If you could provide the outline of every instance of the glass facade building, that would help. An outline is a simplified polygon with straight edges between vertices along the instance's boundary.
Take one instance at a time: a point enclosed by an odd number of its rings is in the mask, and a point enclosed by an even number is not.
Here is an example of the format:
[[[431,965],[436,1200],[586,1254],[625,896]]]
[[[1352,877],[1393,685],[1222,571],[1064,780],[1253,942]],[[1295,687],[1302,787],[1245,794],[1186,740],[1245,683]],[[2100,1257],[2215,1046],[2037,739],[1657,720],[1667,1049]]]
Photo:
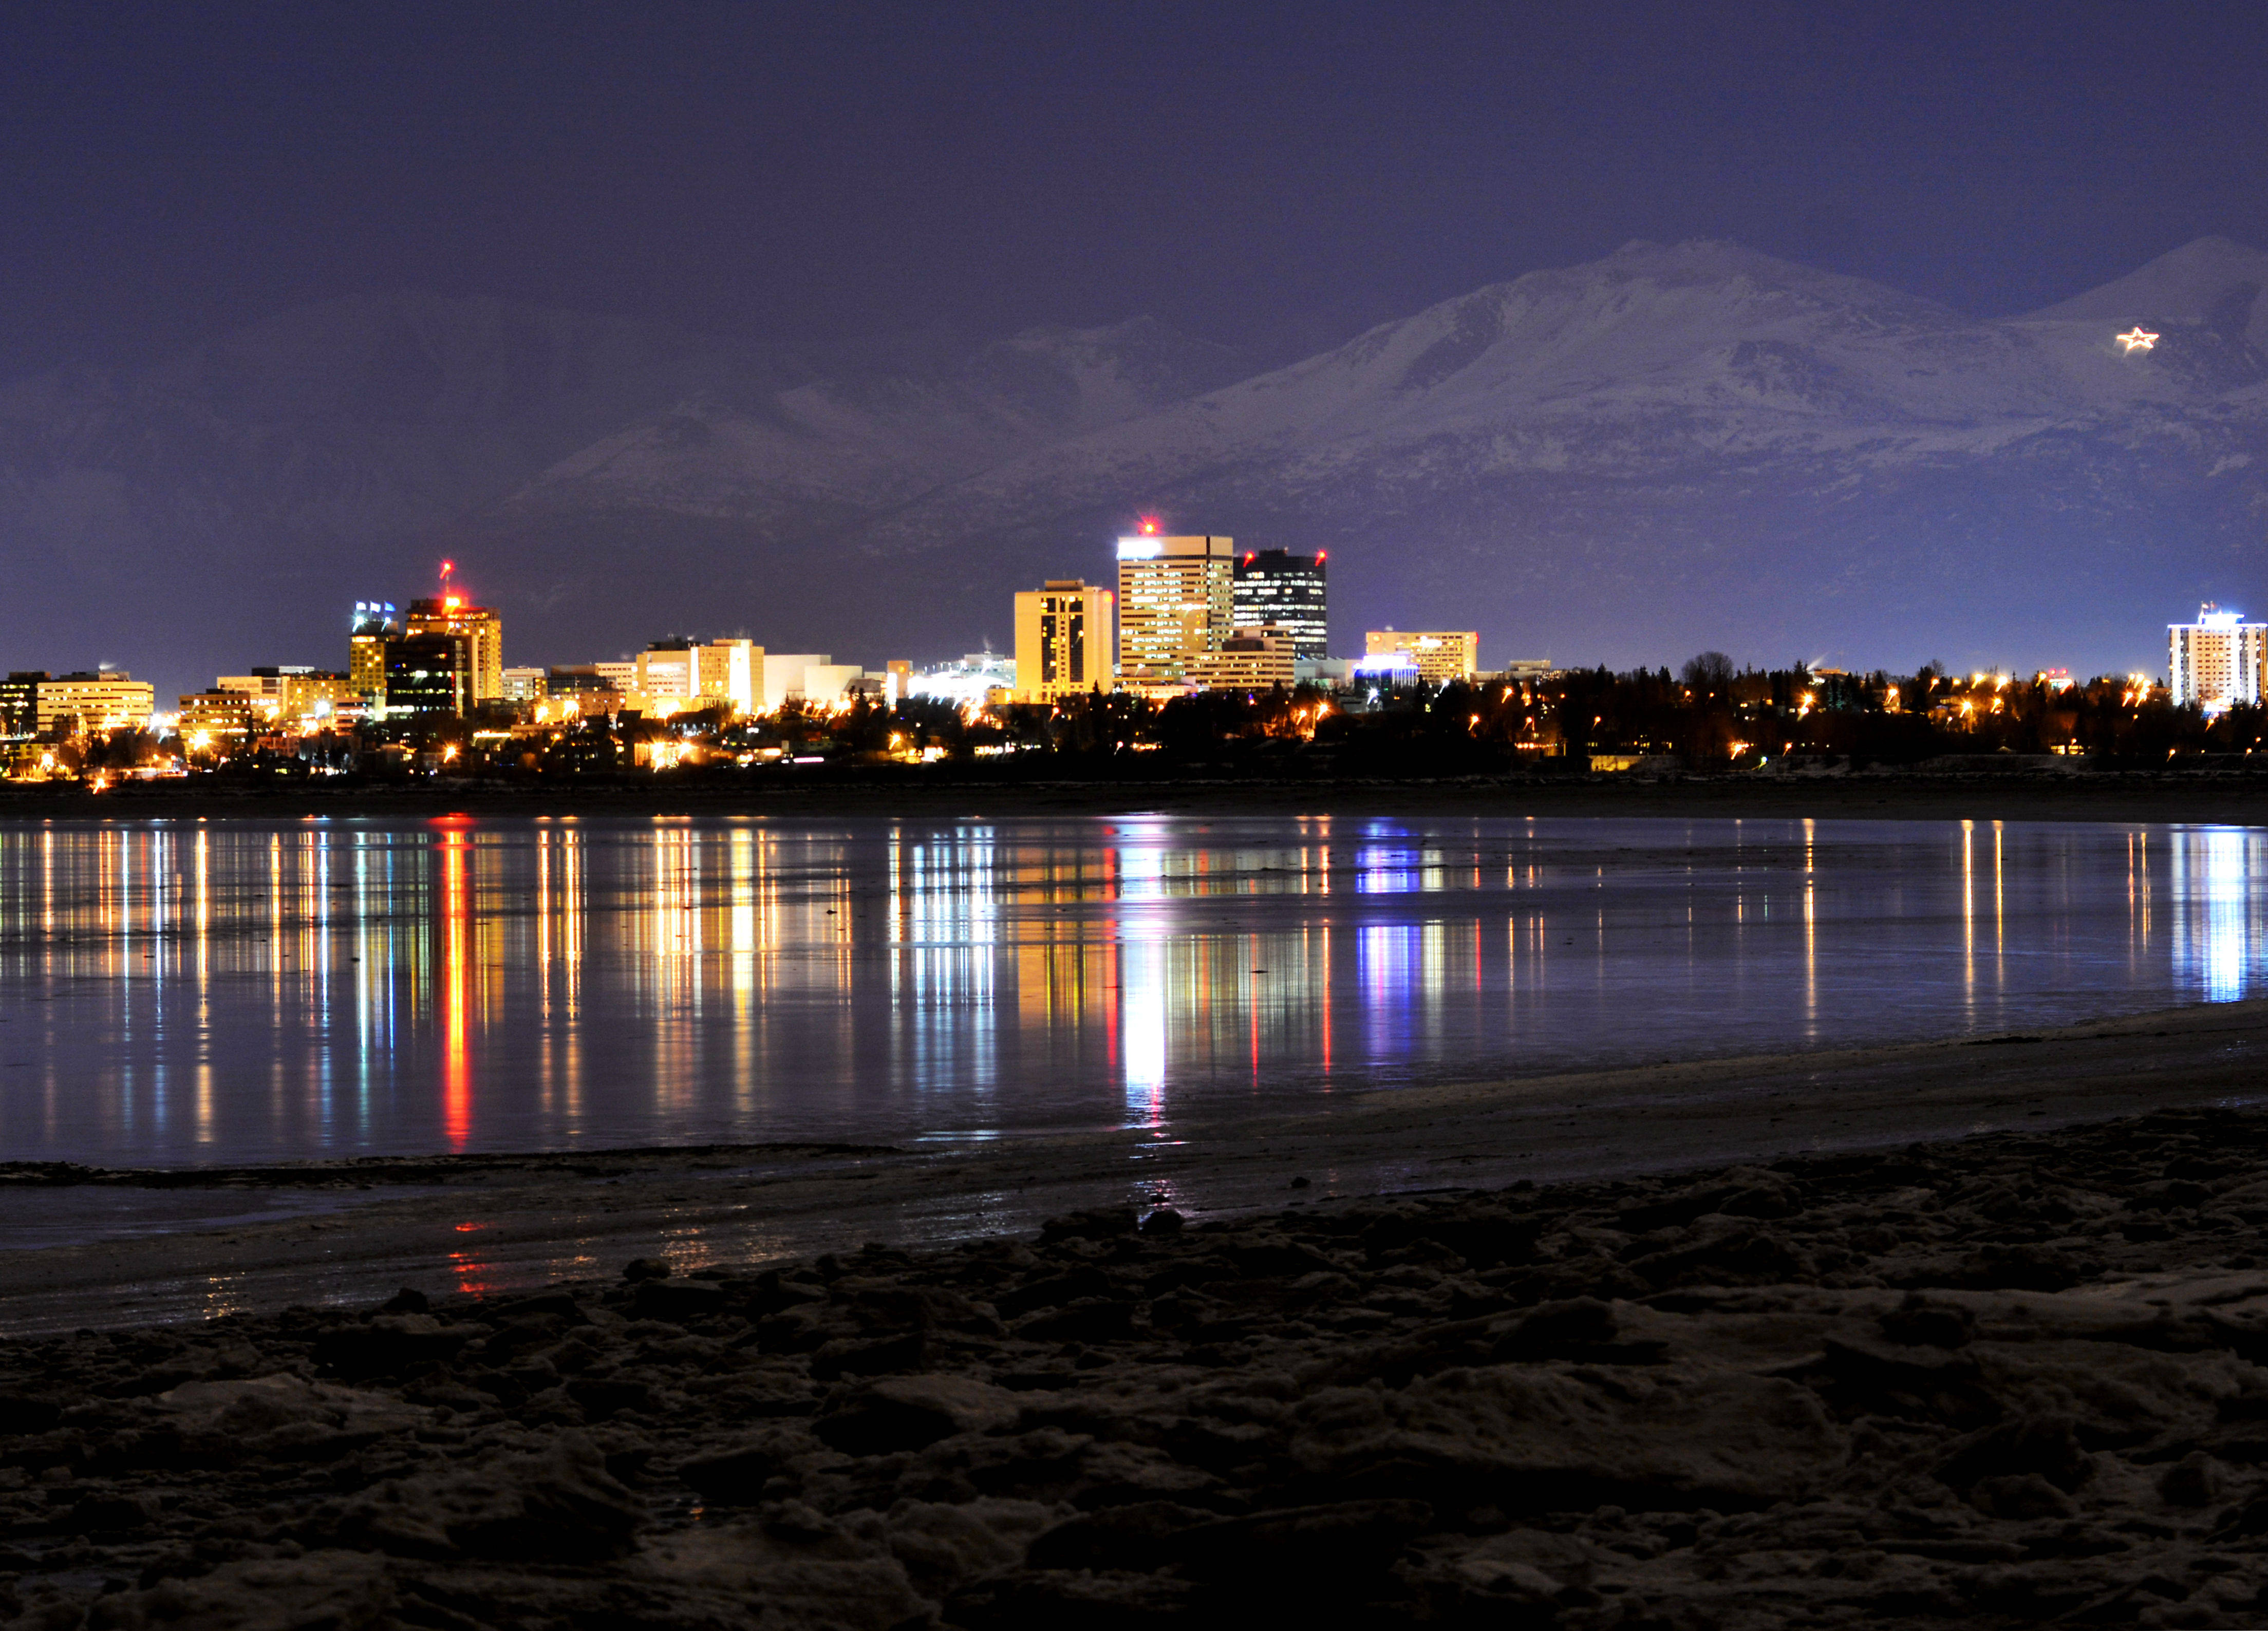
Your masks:
[[[1326,554],[1298,555],[1281,548],[1247,552],[1236,561],[1233,588],[1233,619],[1236,628],[1277,628],[1285,631],[1292,642],[1293,654],[1299,659],[1321,660],[1328,657]]]

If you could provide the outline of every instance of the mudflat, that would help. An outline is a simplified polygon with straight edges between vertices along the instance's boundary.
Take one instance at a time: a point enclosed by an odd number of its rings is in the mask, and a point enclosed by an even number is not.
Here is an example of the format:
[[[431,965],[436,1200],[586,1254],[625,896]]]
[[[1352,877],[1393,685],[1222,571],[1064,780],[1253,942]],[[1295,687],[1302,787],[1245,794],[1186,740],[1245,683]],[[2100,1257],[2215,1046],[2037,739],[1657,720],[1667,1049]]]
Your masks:
[[[2227,1106],[1646,1176],[1319,1201],[1198,1221],[1167,1204],[1088,1206],[1017,1235],[921,1252],[875,1245],[762,1267],[721,1260],[687,1275],[658,1257],[545,1291],[475,1297],[407,1289],[380,1303],[18,1341],[0,1346],[0,1615],[22,1627],[501,1627],[595,1624],[837,1627],[1241,1625],[1292,1615],[1336,1624],[1779,1627],[1896,1623],[2257,1626],[2268,1598],[2268,1113]]]

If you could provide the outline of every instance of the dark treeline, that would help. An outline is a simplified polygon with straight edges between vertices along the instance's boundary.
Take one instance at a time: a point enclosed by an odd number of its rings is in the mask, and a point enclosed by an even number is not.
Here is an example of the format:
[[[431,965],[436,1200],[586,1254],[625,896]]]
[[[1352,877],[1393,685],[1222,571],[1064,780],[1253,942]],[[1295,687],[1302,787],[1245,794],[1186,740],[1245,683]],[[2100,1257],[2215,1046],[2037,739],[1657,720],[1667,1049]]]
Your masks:
[[[230,778],[342,775],[376,782],[436,776],[529,781],[653,775],[703,780],[809,765],[954,765],[1012,776],[1129,777],[1270,774],[1409,776],[1609,771],[1706,773],[1778,767],[1897,767],[1979,755],[2072,755],[2104,766],[2156,768],[2183,756],[2250,755],[2263,743],[2263,709],[2243,706],[2213,714],[2172,704],[2164,689],[2139,676],[2088,680],[1949,674],[1933,663],[1910,675],[1736,667],[1720,653],[1703,653],[1680,670],[1569,670],[1542,677],[1372,690],[1298,688],[1197,694],[1158,702],[1128,694],[1092,694],[1049,706],[961,707],[938,699],[790,707],[752,721],[711,711],[648,719],[630,713],[544,725],[506,709],[468,719],[436,716],[300,737],[265,737],[189,760],[193,775]],[[90,778],[125,771],[180,746],[136,733],[66,747],[56,772]]]

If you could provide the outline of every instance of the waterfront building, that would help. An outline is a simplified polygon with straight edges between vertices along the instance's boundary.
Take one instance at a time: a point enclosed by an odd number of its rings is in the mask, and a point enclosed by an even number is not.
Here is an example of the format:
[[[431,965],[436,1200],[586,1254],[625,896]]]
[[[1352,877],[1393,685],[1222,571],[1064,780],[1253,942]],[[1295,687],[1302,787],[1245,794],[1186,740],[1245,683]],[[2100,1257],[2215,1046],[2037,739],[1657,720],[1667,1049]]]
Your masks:
[[[1160,536],[1146,523],[1141,533],[1118,540],[1118,679],[1129,689],[1168,693],[1183,689],[1191,664],[1219,649],[1233,630],[1233,540],[1212,536]]]
[[[1326,552],[1307,555],[1278,548],[1247,552],[1237,558],[1233,574],[1233,612],[1234,628],[1239,630],[1271,626],[1287,630],[1298,658],[1319,662],[1328,658]]]
[[[2258,705],[2268,687],[2268,625],[2245,621],[2242,613],[2205,603],[2194,623],[2169,625],[2169,689],[2176,706],[2194,705],[2213,713],[2232,705]]]
[[[1040,590],[1018,592],[1015,598],[1015,694],[1019,702],[1049,704],[1061,697],[1113,687],[1114,595],[1108,588],[1072,580],[1047,580]]]
[[[448,637],[464,640],[467,652],[468,703],[503,699],[502,621],[497,611],[474,605],[455,594],[412,601],[403,620],[405,634],[412,637]]]
[[[1276,627],[1241,628],[1222,641],[1218,650],[1205,654],[1189,665],[1188,681],[1198,690],[1264,690],[1278,685],[1289,687],[1295,680],[1296,643],[1292,631]]]
[[[46,671],[15,671],[0,682],[0,740],[27,741],[37,732],[39,685],[51,678]]]
[[[123,670],[69,673],[38,681],[33,726],[37,734],[96,732],[127,728],[146,728],[154,711],[154,687],[147,682],[135,681]]]
[[[1477,631],[1400,631],[1390,628],[1366,632],[1366,657],[1373,658],[1404,652],[1414,661],[1420,681],[1437,686],[1454,680],[1472,679],[1477,672]]]

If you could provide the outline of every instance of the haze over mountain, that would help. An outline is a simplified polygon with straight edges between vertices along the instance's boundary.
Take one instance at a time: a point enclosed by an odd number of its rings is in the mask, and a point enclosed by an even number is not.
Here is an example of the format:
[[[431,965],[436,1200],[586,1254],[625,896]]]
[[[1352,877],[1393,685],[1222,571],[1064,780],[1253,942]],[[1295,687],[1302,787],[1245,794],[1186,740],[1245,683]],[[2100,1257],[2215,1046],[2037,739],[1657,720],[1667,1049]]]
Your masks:
[[[1634,243],[1600,261],[1495,283],[1257,375],[1234,354],[1140,318],[1098,329],[1036,329],[979,346],[889,343],[824,358],[768,352],[635,321],[422,295],[357,297],[290,312],[144,371],[54,373],[0,386],[0,525],[15,578],[0,613],[7,666],[130,665],[172,690],[255,661],[340,663],[350,601],[419,593],[441,554],[507,618],[507,660],[556,663],[618,654],[670,630],[745,631],[774,648],[934,659],[1009,634],[1009,593],[1044,577],[1108,573],[1111,540],[1141,513],[1252,545],[1330,549],[1337,646],[1380,625],[1479,627],[1485,658],[1673,664],[1706,645],[1759,661],[2161,667],[2162,625],[2203,599],[2261,600],[2268,425],[2268,254],[2209,238],[2037,313],[1996,321],[1719,242]],[[2139,323],[2161,338],[2130,352],[2113,337]]]

